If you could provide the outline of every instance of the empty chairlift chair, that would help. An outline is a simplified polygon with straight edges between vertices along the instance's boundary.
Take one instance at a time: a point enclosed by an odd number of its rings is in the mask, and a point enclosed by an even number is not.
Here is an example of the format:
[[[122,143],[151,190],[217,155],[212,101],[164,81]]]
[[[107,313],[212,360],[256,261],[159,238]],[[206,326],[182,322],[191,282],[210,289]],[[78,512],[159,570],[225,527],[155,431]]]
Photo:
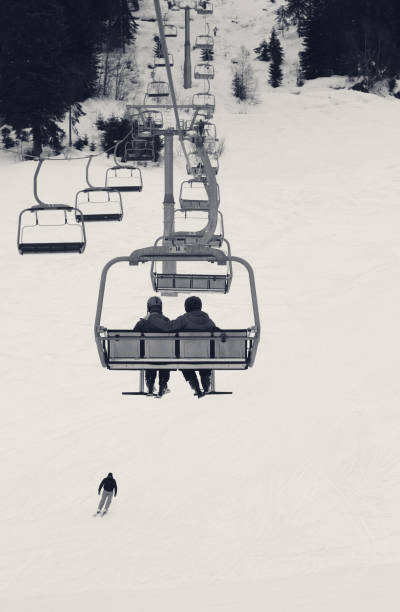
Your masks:
[[[106,188],[114,188],[122,192],[140,192],[143,188],[143,184],[141,170],[134,166],[126,166],[116,165],[106,170]]]
[[[208,113],[213,113],[215,109],[215,95],[208,93],[195,93],[192,98],[192,104],[195,109],[208,111]]]
[[[123,217],[123,209],[121,193],[117,188],[96,188],[86,188],[77,192],[75,201],[76,219],[79,221],[84,220],[85,222],[102,221],[121,221]]]
[[[195,65],[194,74],[194,78],[197,79],[213,79],[214,77],[214,68],[211,64],[207,63],[200,63]]]
[[[204,168],[201,159],[197,153],[191,151],[188,155],[189,164],[188,162],[187,167],[187,173],[196,176],[204,176]],[[219,166],[218,156],[213,153],[209,155],[210,162],[215,174],[218,174]]]
[[[82,213],[73,207],[62,204],[44,204],[27,208],[20,213],[18,227],[18,249],[21,254],[62,253],[83,253],[86,246],[86,233]]]
[[[198,237],[199,224],[201,223],[201,227],[204,227],[204,222],[208,221],[208,211],[185,211],[179,208],[174,210],[175,225],[175,229],[179,234],[179,238],[173,240],[174,246],[179,242],[181,242],[185,245],[199,244]],[[217,248],[221,248],[224,242],[227,243],[224,236],[224,225],[222,212],[218,209],[218,219],[214,234],[210,241],[206,245]],[[161,237],[156,241],[155,245],[157,246],[163,238]]]
[[[209,35],[198,35],[196,38],[194,48],[197,49],[205,49],[212,50],[214,45],[214,43],[213,38]]]
[[[154,61],[153,63],[155,68],[160,67],[165,67],[166,65],[166,61],[164,57],[158,57],[154,56]],[[168,54],[169,64],[172,67],[174,65],[174,61],[173,56],[172,54]]]
[[[138,137],[133,137],[131,141],[126,143],[125,152],[123,162],[132,161],[141,162],[154,161],[155,157],[155,151],[154,146],[153,137],[146,137],[142,138]]]
[[[37,187],[39,172],[45,160],[41,159],[38,163],[34,176],[34,196],[37,204],[22,211],[19,216],[18,227],[17,244],[20,254],[59,253],[82,253],[86,246],[86,235],[83,214],[71,206],[63,204],[49,204],[40,200]]]
[[[169,24],[164,24],[164,33],[165,37],[177,37],[177,28],[175,25]]]
[[[207,247],[192,249],[184,253],[171,252],[167,247],[151,247],[137,250],[127,257],[118,257],[108,262],[104,268],[101,277],[95,323],[95,339],[102,366],[112,370],[128,370],[165,369],[174,370],[185,369],[242,370],[254,365],[260,334],[260,324],[254,275],[252,268],[245,260],[231,255],[226,255],[220,250]],[[122,329],[110,329],[102,323],[102,310],[108,272],[113,265],[124,263],[129,270],[140,263],[167,261],[205,261],[219,265],[226,265],[228,261],[236,262],[245,267],[249,277],[254,323],[251,327],[238,329],[228,329],[210,332],[145,333]],[[143,392],[143,375],[141,375],[141,388],[139,393]]]
[[[157,129],[163,129],[164,121],[162,112],[157,110],[147,110],[142,112],[143,121],[145,125],[150,125]]]
[[[200,179],[196,178],[182,182],[180,190],[179,201],[181,210],[186,211],[205,210],[209,210],[209,200],[204,181]],[[217,205],[220,201],[219,188],[217,184]]]
[[[148,84],[147,91],[147,98],[154,98],[167,97],[170,95],[168,83],[164,81],[153,81]]]

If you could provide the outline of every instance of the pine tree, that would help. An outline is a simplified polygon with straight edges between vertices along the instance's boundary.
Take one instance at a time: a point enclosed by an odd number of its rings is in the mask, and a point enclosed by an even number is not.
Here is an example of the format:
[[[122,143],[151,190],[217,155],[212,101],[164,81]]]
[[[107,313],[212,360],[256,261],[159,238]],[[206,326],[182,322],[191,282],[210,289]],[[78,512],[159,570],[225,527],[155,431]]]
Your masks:
[[[154,35],[153,39],[154,41],[153,52],[155,57],[157,58],[161,58],[163,57],[163,53],[162,48],[161,41],[158,35]]]
[[[267,62],[271,60],[270,55],[268,42],[264,39],[263,40],[258,47],[254,49],[255,54],[256,52],[257,58],[258,60]]]
[[[269,68],[269,77],[268,81],[272,87],[277,87],[281,85],[282,79],[282,71],[281,67],[283,60],[284,55],[281,44],[277,36],[274,28],[273,27],[269,43],[269,48],[271,59],[271,64]]]
[[[0,112],[6,123],[12,126],[18,134],[25,128],[31,128],[34,143],[33,148],[34,155],[39,155],[42,150],[42,145],[56,138],[61,133],[55,122],[61,120],[69,105],[69,100],[65,94],[65,86],[69,77],[69,70],[65,63],[65,48],[68,44],[68,30],[62,6],[54,0],[24,0],[23,11],[19,2],[0,3]]]
[[[201,54],[201,59],[206,62],[215,60],[214,59],[214,53],[213,49],[202,49]]]
[[[247,95],[246,89],[242,76],[237,72],[235,72],[232,83],[233,93],[235,97],[242,101],[247,99]]]

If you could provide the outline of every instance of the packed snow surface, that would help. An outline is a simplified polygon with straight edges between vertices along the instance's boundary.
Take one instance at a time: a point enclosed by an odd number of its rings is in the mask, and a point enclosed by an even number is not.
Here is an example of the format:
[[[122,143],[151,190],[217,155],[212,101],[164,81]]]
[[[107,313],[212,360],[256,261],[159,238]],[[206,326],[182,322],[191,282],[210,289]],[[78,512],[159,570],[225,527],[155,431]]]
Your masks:
[[[123,195],[124,221],[88,224],[85,254],[19,256],[16,246],[18,212],[33,204],[32,185],[35,162],[15,163],[12,155],[1,153],[2,197],[2,375],[0,610],[5,612],[128,611],[208,612],[215,611],[334,612],[397,610],[400,551],[399,507],[400,485],[399,348],[400,344],[399,141],[400,102],[340,89],[340,79],[317,80],[298,90],[288,71],[284,87],[275,90],[265,85],[266,66],[253,61],[259,80],[258,105],[238,105],[230,94],[230,59],[242,43],[251,49],[259,43],[276,4],[263,13],[264,2],[218,1],[209,23],[218,25],[215,55],[216,122],[219,139],[226,139],[218,176],[226,233],[234,254],[249,260],[255,270],[262,321],[262,340],[255,366],[247,371],[217,373],[217,387],[235,394],[196,400],[179,372],[171,373],[171,393],[160,400],[122,396],[121,390],[137,390],[137,373],[107,371],[101,367],[92,335],[100,274],[106,261],[152,243],[162,232],[163,167],[143,168],[144,192]],[[148,268],[120,267],[111,278],[103,320],[109,326],[131,327],[145,312],[146,298],[152,294]],[[203,295],[204,308],[220,327],[247,327],[253,323],[247,277],[236,267],[229,295]],[[60,160],[44,163],[38,188],[44,201],[73,203],[75,192],[85,186],[85,162]],[[120,489],[107,517],[94,519],[99,481],[112,470]],[[164,311],[170,318],[182,313],[184,296],[164,299]],[[93,165],[92,182],[101,186],[109,160],[99,156]],[[176,153],[175,193],[186,176],[183,159]],[[297,43],[290,31],[285,40],[289,54]],[[172,51],[183,53],[182,29]],[[203,32],[203,19],[195,17],[193,32]],[[150,47],[153,24],[144,21]]]

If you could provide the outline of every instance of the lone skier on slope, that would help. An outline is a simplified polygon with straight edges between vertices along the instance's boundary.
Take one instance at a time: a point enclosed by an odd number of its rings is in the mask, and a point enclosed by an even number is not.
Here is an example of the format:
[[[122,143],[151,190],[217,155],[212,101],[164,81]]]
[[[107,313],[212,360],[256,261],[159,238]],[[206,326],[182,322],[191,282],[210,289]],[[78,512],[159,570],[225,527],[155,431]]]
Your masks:
[[[117,484],[114,478],[112,473],[109,473],[107,477],[102,480],[99,486],[98,491],[99,496],[102,488],[103,488],[102,496],[98,507],[97,514],[99,514],[105,504],[103,514],[106,514],[108,510],[114,495],[117,496]]]

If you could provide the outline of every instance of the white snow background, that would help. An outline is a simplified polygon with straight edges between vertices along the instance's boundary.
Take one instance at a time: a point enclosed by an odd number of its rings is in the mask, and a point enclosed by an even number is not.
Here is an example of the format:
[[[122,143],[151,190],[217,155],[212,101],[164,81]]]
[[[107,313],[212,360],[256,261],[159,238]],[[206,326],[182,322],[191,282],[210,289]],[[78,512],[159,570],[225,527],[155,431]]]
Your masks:
[[[296,88],[294,64],[300,45],[293,29],[283,39],[287,59],[284,86],[275,90],[265,84],[267,66],[251,57],[259,81],[257,105],[239,105],[231,95],[231,61],[243,43],[251,51],[270,31],[277,2],[217,0],[209,23],[218,25],[215,54],[216,123],[219,137],[226,139],[218,176],[226,233],[234,252],[254,265],[262,320],[262,343],[253,370],[217,373],[217,386],[235,395],[195,399],[179,371],[171,374],[171,393],[161,400],[121,396],[121,390],[137,390],[138,374],[101,369],[92,332],[100,274],[107,260],[152,244],[162,229],[163,167],[143,168],[144,192],[124,195],[124,220],[120,223],[87,224],[88,245],[84,254],[20,256],[15,245],[19,211],[32,205],[34,162],[15,163],[12,156],[1,152],[2,218],[1,260],[2,298],[2,356],[0,609],[4,612],[129,611],[162,612],[317,612],[393,611],[398,609],[400,554],[400,425],[399,390],[400,290],[398,101],[341,89],[342,78],[320,79]],[[109,325],[132,326],[145,312],[146,298],[152,294],[148,268],[119,267],[112,277],[103,320]],[[236,265],[231,292],[227,296],[203,295],[204,308],[220,327],[246,327],[253,323],[246,275]],[[44,200],[73,203],[75,192],[85,186],[84,161],[46,161],[39,179],[39,193]],[[98,502],[97,487],[108,471],[113,471],[120,489],[106,518],[92,518]],[[137,46],[145,91],[155,23],[141,22]],[[183,29],[177,39],[167,39],[175,60],[174,73],[181,101],[189,94],[182,89]],[[81,131],[89,131],[93,116],[124,105],[91,100]],[[164,300],[164,311],[170,318],[182,313],[184,296]],[[108,160],[100,156],[93,165],[92,183],[102,184]],[[175,187],[187,178],[182,157],[176,150]],[[204,32],[203,18],[194,17],[192,35]],[[170,22],[183,24],[183,13],[172,13]],[[146,0],[143,11],[152,14],[152,2]],[[203,89],[195,80],[193,92]]]

